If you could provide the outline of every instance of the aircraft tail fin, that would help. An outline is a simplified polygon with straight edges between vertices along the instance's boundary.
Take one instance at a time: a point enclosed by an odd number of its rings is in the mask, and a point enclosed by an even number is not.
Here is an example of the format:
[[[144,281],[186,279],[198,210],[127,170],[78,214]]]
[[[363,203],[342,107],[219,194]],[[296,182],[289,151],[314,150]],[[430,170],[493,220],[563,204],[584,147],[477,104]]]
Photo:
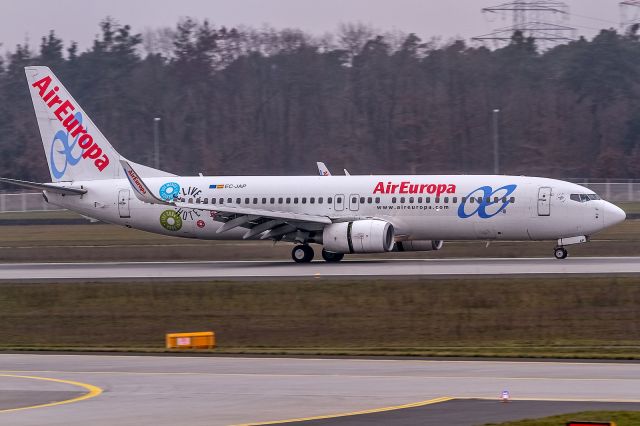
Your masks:
[[[125,178],[120,163],[122,158],[72,96],[48,67],[40,66],[25,67],[26,76],[51,176],[52,182]],[[139,170],[147,177],[158,176],[174,176],[168,173],[140,165]]]

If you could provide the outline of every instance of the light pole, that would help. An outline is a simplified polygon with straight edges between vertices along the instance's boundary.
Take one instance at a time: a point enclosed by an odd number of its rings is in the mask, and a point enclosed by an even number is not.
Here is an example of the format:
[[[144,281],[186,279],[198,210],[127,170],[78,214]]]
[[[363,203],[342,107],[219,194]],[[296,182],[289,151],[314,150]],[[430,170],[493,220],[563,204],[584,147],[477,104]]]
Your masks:
[[[493,109],[493,157],[494,163],[493,172],[495,175],[499,174],[500,165],[499,162],[499,117],[500,109]]]
[[[159,126],[161,119],[162,118],[156,117],[154,119],[154,166],[156,169],[160,169],[160,158],[159,137]]]

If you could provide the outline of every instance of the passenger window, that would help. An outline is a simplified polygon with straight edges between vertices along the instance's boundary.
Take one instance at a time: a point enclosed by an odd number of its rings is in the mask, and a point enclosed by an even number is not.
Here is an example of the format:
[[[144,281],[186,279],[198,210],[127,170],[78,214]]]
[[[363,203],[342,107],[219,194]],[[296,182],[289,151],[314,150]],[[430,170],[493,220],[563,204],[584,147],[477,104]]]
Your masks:
[[[216,204],[216,199],[214,198],[212,198],[211,201],[212,204]]]
[[[375,203],[378,204],[380,203],[380,197],[376,197],[375,199]]]
[[[310,197],[310,201],[309,199],[310,204],[314,204],[315,203],[315,199],[314,197]]]
[[[435,199],[435,203],[440,203],[440,197],[436,197]]]
[[[458,199],[456,198],[458,197],[453,197],[453,203],[456,204]]]
[[[449,198],[448,197],[444,197],[444,202],[447,203],[449,202]]]
[[[332,202],[332,197],[328,197],[327,202],[327,204],[330,204],[331,206]]]
[[[250,203],[250,199],[249,198],[245,198],[245,204],[249,204]]]
[[[360,203],[363,204],[365,203],[365,197],[361,197],[360,199]]]
[[[279,198],[278,199],[278,204],[283,204],[283,198],[281,197]]]
[[[275,198],[270,198],[270,204],[274,204],[275,202]]]
[[[422,203],[422,197],[418,197],[417,199],[417,203],[420,204]]]
[[[486,197],[485,200],[486,203],[491,203],[491,199],[490,197]]]
[[[204,204],[208,204],[208,198],[204,198],[203,201]]]
[[[469,200],[472,205],[475,201],[475,198],[473,197],[469,197]]]
[[[357,197],[353,197],[351,201],[354,205],[355,204],[357,203]]]
[[[196,198],[196,201],[194,201],[198,204],[200,204],[201,203],[201,199],[200,198]]]
[[[392,198],[392,203],[395,204],[397,200],[397,198],[395,197]]]
[[[483,200],[483,199],[482,197],[478,197],[477,200],[478,204],[482,204]]]
[[[241,198],[237,198],[236,200],[236,204],[241,204]]]
[[[224,199],[222,198],[219,199],[219,204],[224,204]],[[230,202],[230,198],[229,201],[227,202]]]
[[[291,199],[292,198],[288,197],[286,199],[286,204],[290,204],[291,203]]]
[[[430,197],[426,197],[425,199],[425,203],[430,203],[431,201]]]
[[[188,203],[192,204],[193,202],[193,198],[189,198],[188,201]]]
[[[267,204],[267,199],[266,198],[262,198],[262,204]]]
[[[511,197],[510,199],[510,203],[514,203],[515,201],[515,197]]]
[[[299,200],[298,197],[294,197],[294,204],[298,204]]]
[[[322,204],[323,200],[323,197],[319,197],[318,200],[318,204]],[[330,201],[329,202],[330,204]]]
[[[336,200],[337,203],[341,203],[342,202],[342,198],[341,197],[337,197]],[[329,202],[330,204],[330,201]]]
[[[372,204],[372,197],[368,197],[367,199],[367,203],[370,204]]]
[[[414,203],[414,197],[409,197],[409,203]]]
[[[306,204],[307,199],[305,198],[307,197],[302,197],[301,202],[303,203],[301,204]]]
[[[253,198],[253,204],[257,204],[258,203],[258,199],[257,198]]]
[[[507,198],[506,197],[502,197],[502,203],[506,203],[507,202]]]
[[[401,197],[400,199],[400,203],[403,204],[404,204],[406,200],[405,201],[405,197]]]

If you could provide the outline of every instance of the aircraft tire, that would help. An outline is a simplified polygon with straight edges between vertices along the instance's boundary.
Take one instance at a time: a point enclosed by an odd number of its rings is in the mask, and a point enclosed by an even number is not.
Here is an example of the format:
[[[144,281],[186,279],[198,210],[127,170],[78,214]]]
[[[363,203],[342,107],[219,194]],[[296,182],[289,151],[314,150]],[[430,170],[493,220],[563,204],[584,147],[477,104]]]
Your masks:
[[[297,263],[307,263],[311,262],[314,256],[314,250],[308,245],[304,244],[295,246],[292,250],[292,259]]]
[[[344,255],[343,253],[338,253],[327,251],[324,248],[322,251],[322,257],[325,261],[333,263],[341,261],[343,259]]]
[[[554,254],[555,258],[561,260],[561,259],[565,259],[568,255],[568,251],[563,247],[558,247],[554,250]]]

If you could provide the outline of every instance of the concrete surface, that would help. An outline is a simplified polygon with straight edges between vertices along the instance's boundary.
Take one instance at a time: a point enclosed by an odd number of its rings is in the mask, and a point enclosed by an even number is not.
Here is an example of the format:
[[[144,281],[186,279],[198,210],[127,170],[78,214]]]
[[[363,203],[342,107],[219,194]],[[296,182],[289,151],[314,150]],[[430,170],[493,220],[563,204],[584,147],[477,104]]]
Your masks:
[[[567,274],[640,274],[640,257],[581,257],[562,260],[550,258],[497,259],[493,258],[471,259],[436,259],[386,260],[380,259],[345,261],[339,263],[313,262],[309,264],[297,264],[292,261],[246,261],[134,262],[68,263],[40,263],[0,264],[0,280],[22,281],[132,279],[192,279],[199,280],[217,278],[324,277],[433,276],[532,275]]]
[[[428,422],[429,411],[437,421],[443,410],[464,417],[469,424],[475,424],[478,413],[499,414],[512,409],[514,418],[538,412],[546,413],[553,404],[540,404],[546,410],[533,410],[527,400],[565,400],[583,402],[596,401],[640,403],[640,363],[603,363],[476,361],[432,361],[410,360],[186,357],[70,355],[0,354],[1,374],[15,374],[63,379],[95,385],[103,389],[103,393],[97,397],[70,404],[11,412],[0,412],[0,424],[21,426],[32,425],[226,425],[310,417],[400,405],[442,397],[489,399],[489,402],[452,404],[426,406],[417,411],[419,422],[402,424],[436,424]],[[507,407],[496,402],[503,390],[509,390],[513,403]],[[0,376],[0,394],[10,391],[15,386]],[[390,424],[382,416],[378,422],[372,414],[369,420],[375,424]],[[42,390],[50,390],[43,384]]]

